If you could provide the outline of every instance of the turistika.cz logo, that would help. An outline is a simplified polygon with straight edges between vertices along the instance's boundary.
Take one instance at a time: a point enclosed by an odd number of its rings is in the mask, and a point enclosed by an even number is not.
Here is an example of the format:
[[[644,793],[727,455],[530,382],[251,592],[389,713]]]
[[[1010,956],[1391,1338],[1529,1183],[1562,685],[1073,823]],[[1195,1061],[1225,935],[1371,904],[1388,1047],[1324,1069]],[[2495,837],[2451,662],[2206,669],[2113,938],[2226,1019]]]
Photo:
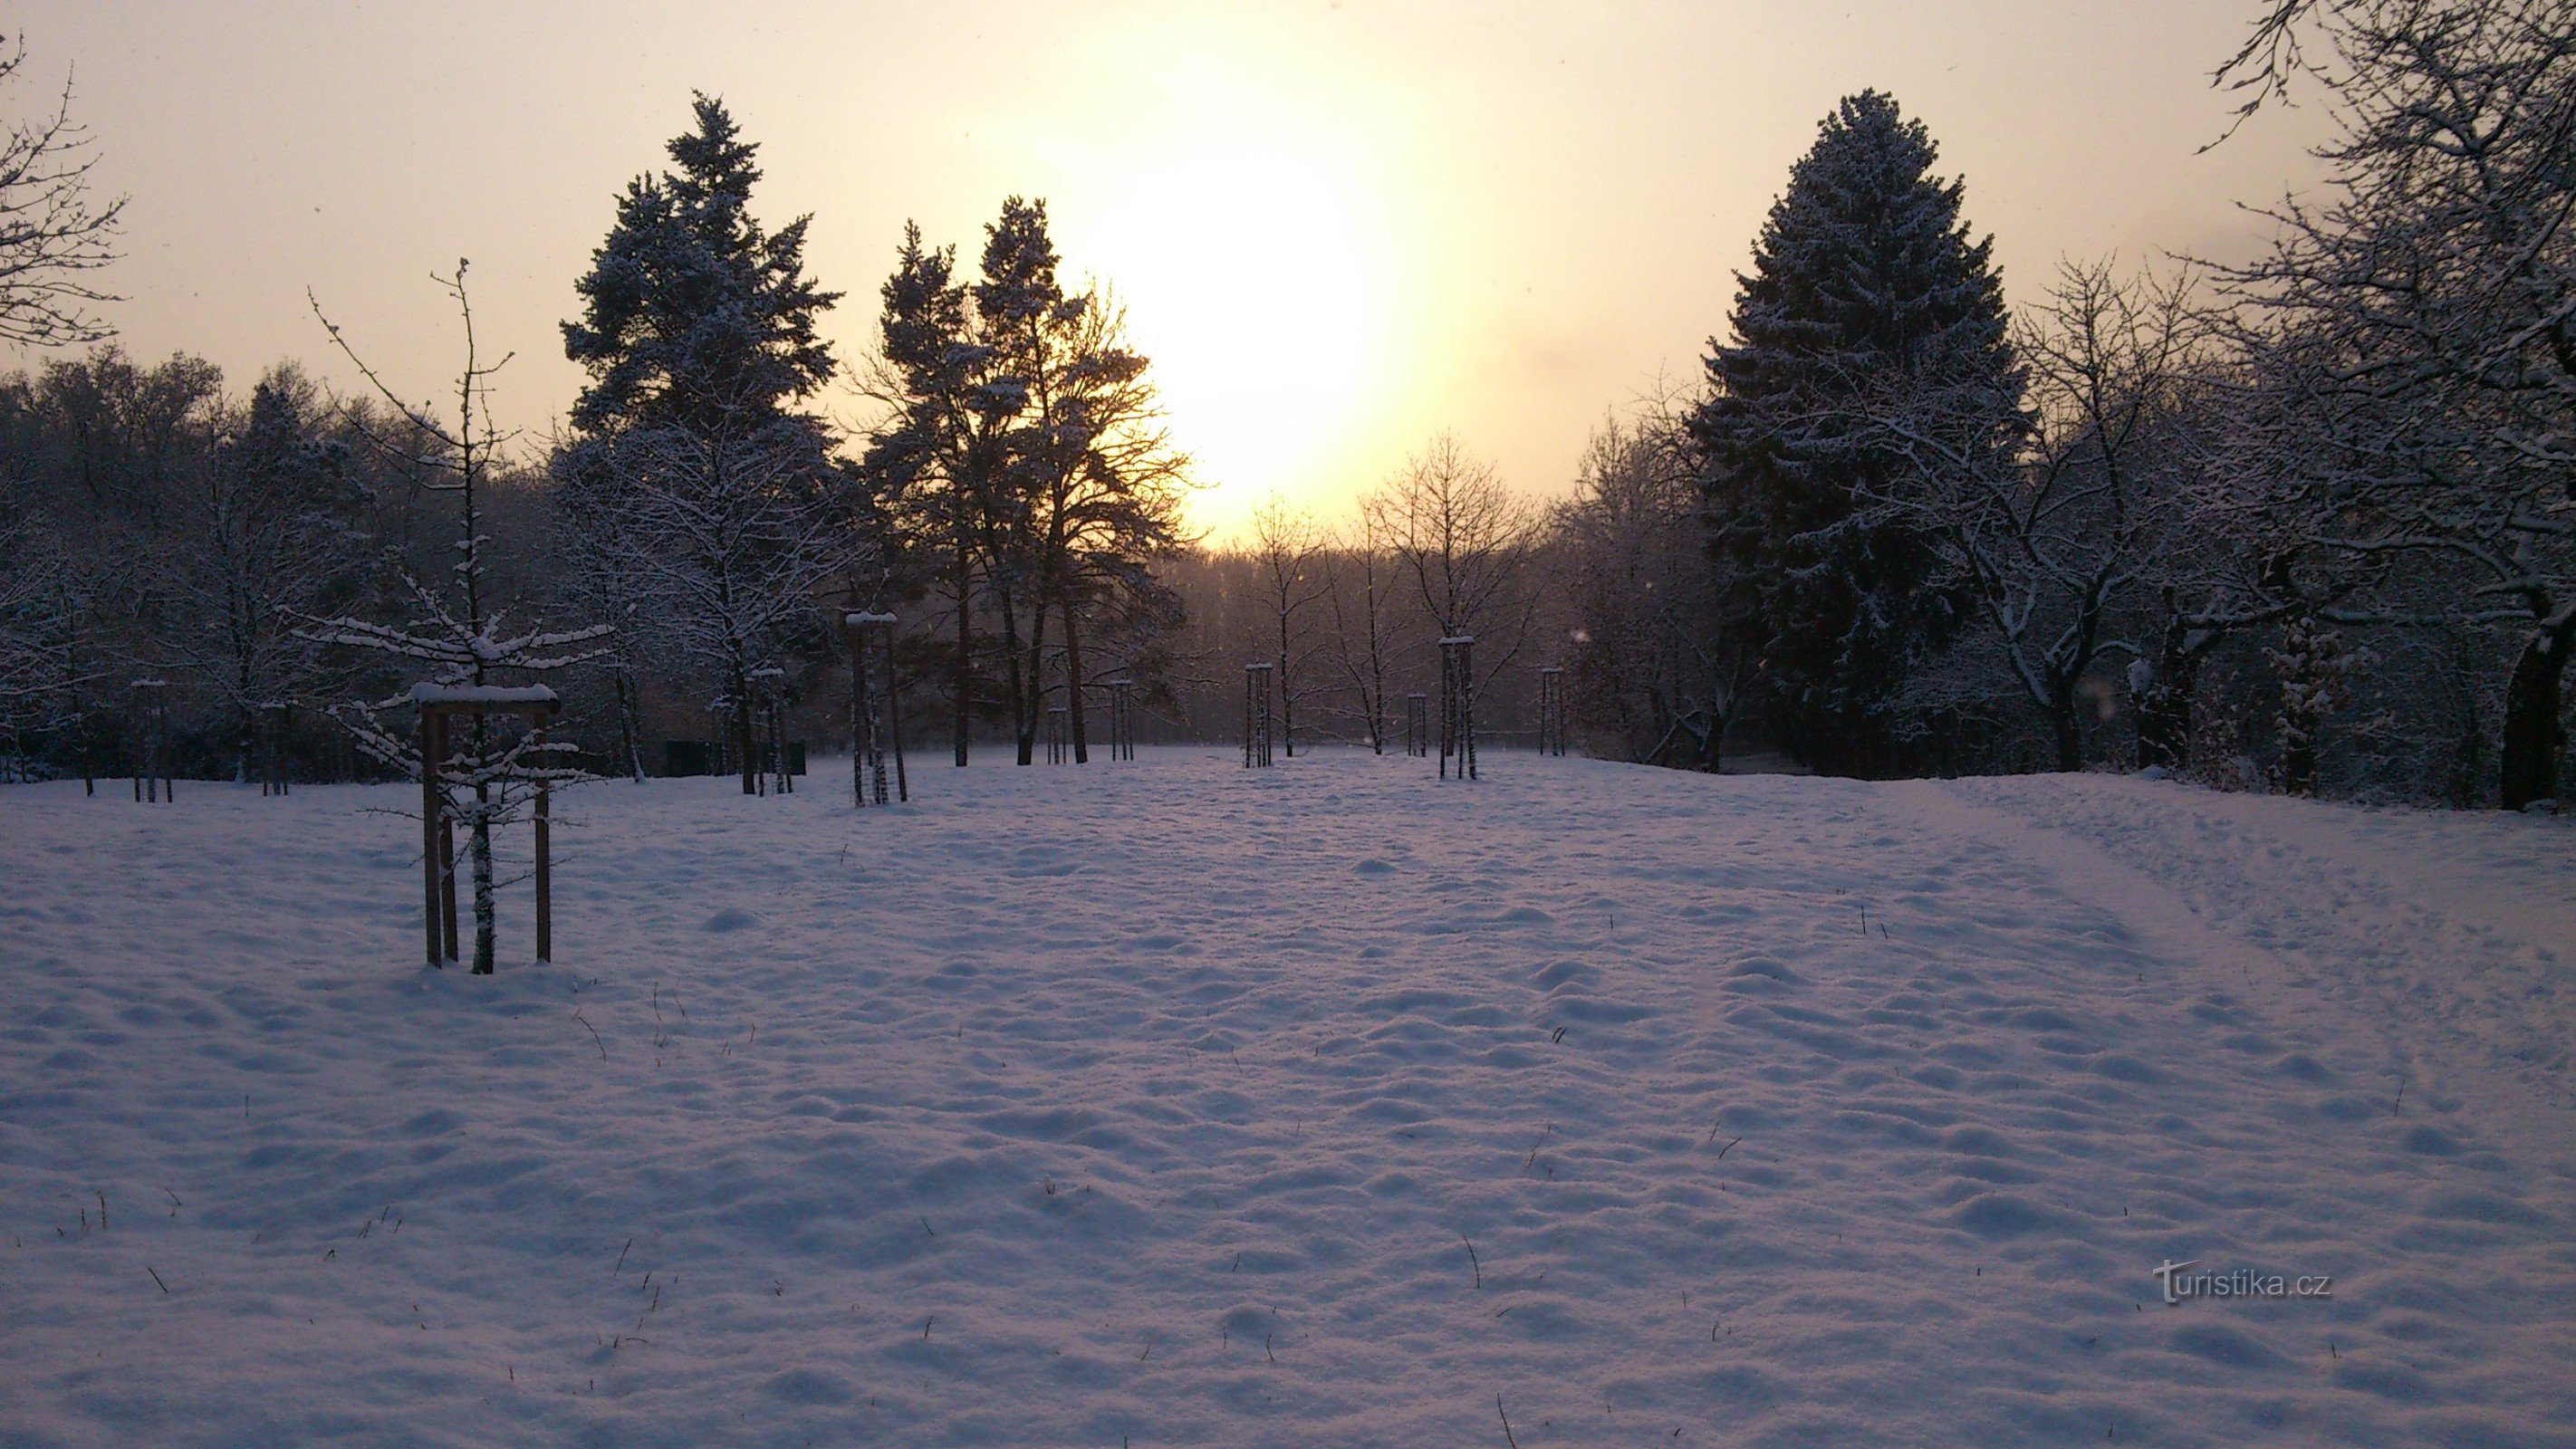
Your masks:
[[[2187,1260],[2180,1262],[2167,1261],[2149,1270],[2160,1282],[2164,1304],[2176,1305],[2193,1298],[2274,1298],[2327,1299],[2332,1297],[2332,1275],[2278,1275],[2242,1268],[2223,1273],[2211,1272],[2188,1273],[2200,1260]]]

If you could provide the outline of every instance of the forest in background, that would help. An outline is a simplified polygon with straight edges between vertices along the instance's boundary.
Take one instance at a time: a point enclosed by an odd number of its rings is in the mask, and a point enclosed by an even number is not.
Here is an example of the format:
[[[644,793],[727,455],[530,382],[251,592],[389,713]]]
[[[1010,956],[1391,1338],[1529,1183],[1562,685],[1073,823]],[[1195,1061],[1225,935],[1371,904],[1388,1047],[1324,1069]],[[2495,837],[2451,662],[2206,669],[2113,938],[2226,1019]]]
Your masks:
[[[1235,739],[1246,663],[1265,662],[1288,742],[1400,749],[1407,695],[1437,689],[1436,639],[1475,635],[1480,731],[1502,745],[1534,743],[1537,670],[1566,669],[1577,743],[1590,754],[1682,768],[1794,767],[1869,776],[2151,766],[2229,788],[2514,808],[2568,795],[2568,674],[2576,616],[2576,5],[2528,0],[2280,0],[2222,74],[2251,108],[2306,90],[2337,116],[2321,192],[2273,207],[2274,249],[2241,268],[2181,258],[2075,260],[2015,309],[1925,128],[1877,91],[1845,98],[1789,174],[1697,381],[1606,415],[1573,480],[1502,480],[1465,439],[1440,434],[1331,520],[1267,503],[1241,539],[1210,548],[1184,526],[1193,474],[1109,294],[1061,283],[1043,201],[1007,199],[971,254],[909,233],[876,295],[875,347],[845,359],[820,342],[816,319],[846,301],[805,272],[801,219],[772,229],[756,218],[757,152],[714,99],[621,196],[563,337],[590,384],[548,444],[492,435],[467,325],[456,361],[374,359],[317,305],[316,343],[345,350],[377,392],[335,396],[286,363],[244,388],[199,359],[132,360],[98,322],[115,209],[48,213],[93,250],[37,252],[1,286],[12,338],[53,352],[0,388],[0,771],[113,777],[134,767],[137,679],[161,680],[181,776],[251,780],[280,752],[299,779],[374,778],[415,768],[368,712],[417,681],[553,685],[588,772],[659,774],[671,741],[712,742],[753,789],[760,710],[775,696],[795,738],[831,750],[851,737],[845,611],[896,613],[902,725],[916,763],[992,753],[1031,763],[1053,709],[1087,758],[1104,681],[1136,681],[1146,741]],[[80,136],[64,114],[12,134],[0,190],[78,198]],[[497,744],[456,782],[482,791],[526,763]],[[834,425],[855,391],[867,423]]]

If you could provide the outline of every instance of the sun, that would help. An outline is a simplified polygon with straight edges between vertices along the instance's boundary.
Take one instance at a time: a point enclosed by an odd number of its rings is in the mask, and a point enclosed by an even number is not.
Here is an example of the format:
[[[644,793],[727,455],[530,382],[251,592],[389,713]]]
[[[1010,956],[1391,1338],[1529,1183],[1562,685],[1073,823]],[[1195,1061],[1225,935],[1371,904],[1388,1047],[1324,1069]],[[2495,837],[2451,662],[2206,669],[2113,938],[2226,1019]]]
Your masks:
[[[1197,511],[1204,525],[1218,526],[1273,489],[1298,495],[1318,486],[1314,471],[1326,465],[1383,386],[1395,269],[1372,238],[1372,221],[1352,181],[1319,156],[1243,144],[1200,144],[1139,166],[1105,214],[1095,246],[1139,347],[1151,360],[1175,440],[1194,456],[1202,481],[1214,486]]]
[[[1192,523],[1219,541],[1230,535],[1257,501],[1274,491],[1326,515],[1336,511],[1391,402],[1408,265],[1395,198],[1392,148],[1321,97],[1269,77],[1261,85],[1227,67],[1198,64],[1155,76],[1149,118],[1083,159],[1077,186],[1050,201],[1069,268],[1096,278],[1125,310],[1132,341],[1151,361],[1173,442],[1191,456],[1203,491],[1192,500]]]

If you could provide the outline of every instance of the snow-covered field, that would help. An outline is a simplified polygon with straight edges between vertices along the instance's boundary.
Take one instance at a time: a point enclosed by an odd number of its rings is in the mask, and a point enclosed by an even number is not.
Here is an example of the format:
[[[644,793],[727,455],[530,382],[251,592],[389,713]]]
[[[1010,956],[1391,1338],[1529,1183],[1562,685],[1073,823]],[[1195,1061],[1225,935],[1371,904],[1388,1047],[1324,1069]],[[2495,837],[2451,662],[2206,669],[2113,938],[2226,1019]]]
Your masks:
[[[1537,1445],[2576,1444],[2576,830],[2569,821],[2320,807],[2105,776],[1904,784],[1705,777],[1496,753],[1482,783],[1440,785],[1423,762],[1334,753],[1246,773],[1224,752],[1168,751],[1082,769],[916,768],[912,807],[858,814],[826,773],[791,798],[744,800],[722,780],[593,785],[564,803],[554,966],[529,966],[524,890],[511,899],[498,978],[418,966],[414,841],[401,790],[306,789],[287,800],[184,782],[174,807],[60,785],[0,789],[0,1445],[1506,1445]],[[2160,1301],[2156,1264],[2331,1279],[2331,1298]]]

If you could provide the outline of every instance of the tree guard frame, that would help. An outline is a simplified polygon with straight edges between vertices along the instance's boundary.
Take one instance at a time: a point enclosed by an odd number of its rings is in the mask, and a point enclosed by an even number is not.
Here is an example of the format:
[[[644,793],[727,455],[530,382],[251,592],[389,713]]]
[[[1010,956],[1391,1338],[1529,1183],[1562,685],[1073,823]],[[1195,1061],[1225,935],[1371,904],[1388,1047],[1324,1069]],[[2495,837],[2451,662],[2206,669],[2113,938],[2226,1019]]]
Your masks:
[[[1272,731],[1271,684],[1273,665],[1266,662],[1245,664],[1244,730],[1243,748],[1245,768],[1269,768],[1272,764]]]
[[[547,722],[561,710],[561,700],[545,687],[472,689],[421,684],[412,690],[420,718],[425,933],[428,965],[442,969],[460,958],[456,903],[453,826],[446,810],[439,768],[447,756],[451,721],[458,716],[477,718],[495,714],[527,717],[537,746],[543,746]],[[539,777],[533,807],[536,960],[551,963],[550,783]]]
[[[753,693],[754,738],[751,745],[758,796],[791,794],[794,788],[788,755],[785,718],[788,671],[779,666],[768,666],[746,672],[745,683]]]
[[[1564,670],[1560,665],[1539,668],[1539,701],[1538,752],[1543,756],[1562,757],[1566,752],[1567,720],[1567,699],[1564,683]]]
[[[1416,758],[1428,757],[1430,747],[1428,696],[1419,692],[1406,694],[1405,738],[1404,743],[1406,756]]]
[[[1044,727],[1046,763],[1050,765],[1063,765],[1069,760],[1068,726],[1068,709],[1062,705],[1047,708]]]
[[[264,797],[283,796],[291,794],[291,770],[287,749],[292,719],[292,705],[284,701],[267,701],[257,706],[262,744],[263,766],[260,791]]]
[[[1478,777],[1474,717],[1473,635],[1446,636],[1439,641],[1441,660],[1440,776],[1444,779],[1474,780]],[[1453,758],[1457,765],[1453,776],[1451,768]]]
[[[852,661],[852,782],[855,807],[888,805],[886,757],[891,748],[896,802],[908,802],[908,783],[905,772],[896,687],[893,634],[899,620],[893,613],[856,611],[844,614],[844,629]]]
[[[1109,692],[1109,758],[1113,761],[1133,761],[1135,757],[1135,734],[1133,684],[1132,678],[1123,677],[1098,683]]]
[[[169,758],[168,731],[167,681],[155,678],[144,678],[131,681],[136,732],[140,738],[135,751],[133,785],[136,803],[175,803],[175,780]]]

